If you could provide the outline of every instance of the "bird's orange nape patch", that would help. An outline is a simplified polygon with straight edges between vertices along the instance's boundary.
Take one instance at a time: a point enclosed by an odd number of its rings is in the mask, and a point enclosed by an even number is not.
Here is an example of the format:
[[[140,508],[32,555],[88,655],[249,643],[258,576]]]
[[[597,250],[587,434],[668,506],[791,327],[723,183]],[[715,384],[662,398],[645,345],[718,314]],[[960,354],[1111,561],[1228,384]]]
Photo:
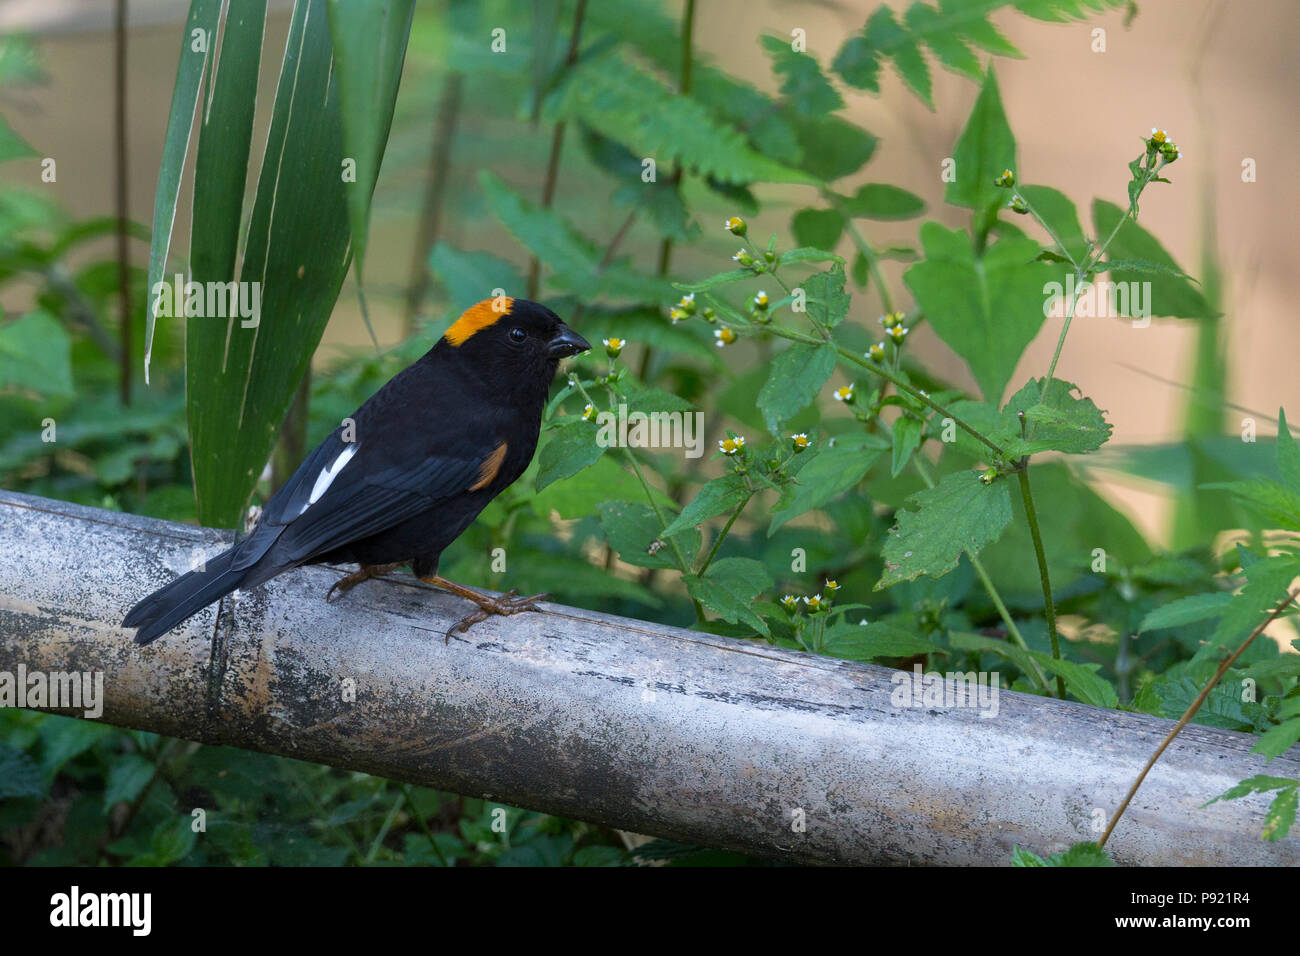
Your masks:
[[[456,322],[452,324],[444,334],[444,338],[452,345],[458,347],[476,333],[495,324],[504,316],[510,314],[513,308],[514,298],[500,296],[495,298],[482,300],[466,310]]]

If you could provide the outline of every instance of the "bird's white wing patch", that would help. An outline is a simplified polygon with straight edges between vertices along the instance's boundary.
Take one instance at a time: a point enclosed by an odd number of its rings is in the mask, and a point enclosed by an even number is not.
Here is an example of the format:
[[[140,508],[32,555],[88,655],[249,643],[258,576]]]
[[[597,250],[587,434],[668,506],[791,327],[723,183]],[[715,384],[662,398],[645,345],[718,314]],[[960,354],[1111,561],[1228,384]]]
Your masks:
[[[337,476],[358,451],[360,443],[354,442],[348,444],[346,448],[328,465],[320,472],[315,481],[307,503],[300,509],[300,515],[323,496]]]

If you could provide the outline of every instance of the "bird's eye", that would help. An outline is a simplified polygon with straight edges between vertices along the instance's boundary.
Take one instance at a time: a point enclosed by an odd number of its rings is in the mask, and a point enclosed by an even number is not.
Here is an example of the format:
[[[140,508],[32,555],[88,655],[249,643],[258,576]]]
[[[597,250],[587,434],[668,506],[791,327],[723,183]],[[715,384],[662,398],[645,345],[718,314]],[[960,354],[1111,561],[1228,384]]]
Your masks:
[[[522,343],[527,337],[525,330],[519,327],[514,327],[510,329],[509,335],[512,341],[516,343]]]

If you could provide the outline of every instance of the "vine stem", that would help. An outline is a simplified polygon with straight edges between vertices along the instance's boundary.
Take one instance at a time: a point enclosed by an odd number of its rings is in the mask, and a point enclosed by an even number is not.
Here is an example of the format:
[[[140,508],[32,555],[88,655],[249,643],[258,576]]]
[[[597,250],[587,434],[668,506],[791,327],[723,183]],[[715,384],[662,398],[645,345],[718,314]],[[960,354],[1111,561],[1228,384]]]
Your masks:
[[[1300,587],[1291,590],[1264,621],[1257,625],[1237,649],[1219,665],[1215,673],[1194,701],[1157,748],[1138,775],[1098,842],[1099,847],[1103,848],[1147,775],[1162,754],[1195,715],[1219,680],[1266,627],[1281,615],[1300,593]]]

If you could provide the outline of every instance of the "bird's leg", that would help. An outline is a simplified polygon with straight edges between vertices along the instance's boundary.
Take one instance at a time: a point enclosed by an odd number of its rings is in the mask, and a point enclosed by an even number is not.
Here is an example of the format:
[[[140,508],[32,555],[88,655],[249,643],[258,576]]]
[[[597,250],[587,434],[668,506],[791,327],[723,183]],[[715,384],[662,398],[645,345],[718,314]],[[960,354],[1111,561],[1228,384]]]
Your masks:
[[[492,614],[510,615],[528,611],[538,611],[537,602],[547,599],[551,595],[544,593],[524,598],[516,597],[517,592],[513,589],[500,597],[495,597],[453,582],[436,574],[420,577],[423,581],[469,600],[478,606],[478,610],[461,619],[451,630],[446,637],[448,642],[451,633],[466,631],[474,624],[483,621]]]
[[[335,590],[343,594],[358,584],[371,578],[394,571],[401,566],[400,562],[391,564],[371,565],[361,564],[358,570],[347,575],[335,582],[327,593],[325,600],[329,602]]]

